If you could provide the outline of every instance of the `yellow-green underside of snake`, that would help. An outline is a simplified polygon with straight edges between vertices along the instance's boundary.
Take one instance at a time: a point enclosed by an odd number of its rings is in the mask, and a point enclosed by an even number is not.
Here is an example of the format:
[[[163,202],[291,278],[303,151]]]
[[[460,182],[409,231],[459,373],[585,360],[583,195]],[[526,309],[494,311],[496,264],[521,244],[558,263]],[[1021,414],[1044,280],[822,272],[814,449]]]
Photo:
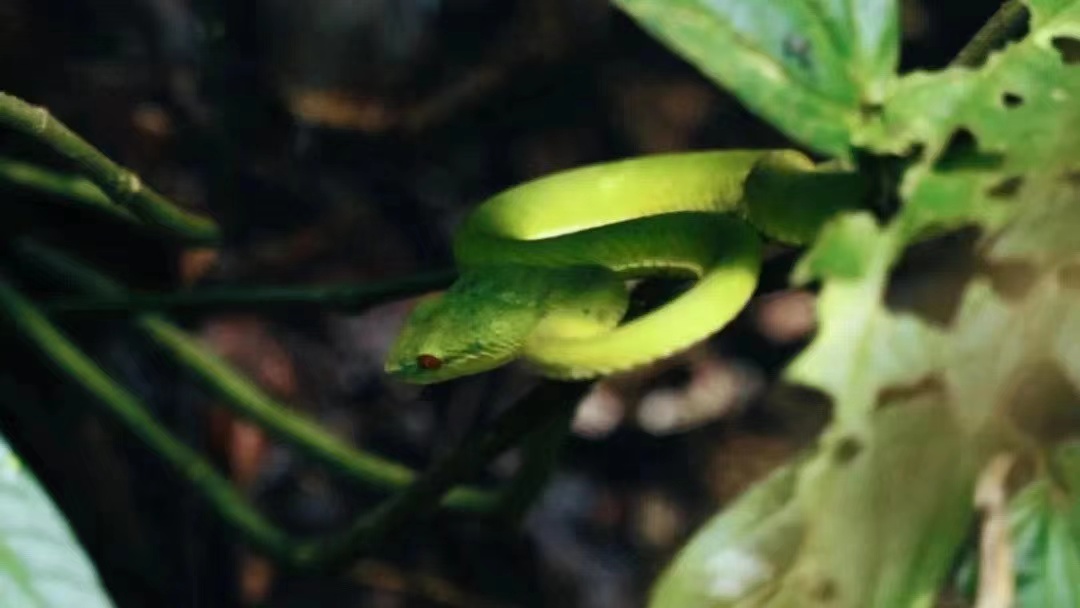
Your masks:
[[[599,164],[557,173],[504,191],[483,202],[466,219],[454,238],[454,256],[461,276],[447,292],[421,302],[408,319],[388,357],[385,371],[409,383],[431,383],[488,370],[522,357],[546,376],[563,379],[583,379],[634,369],[690,347],[720,330],[740,312],[755,290],[761,265],[761,235],[792,244],[808,243],[828,217],[861,204],[862,186],[856,174],[821,170],[800,153],[790,150],[731,150],[657,155]],[[628,303],[626,280],[659,275],[697,278],[692,287],[666,304],[630,321],[622,322]]]

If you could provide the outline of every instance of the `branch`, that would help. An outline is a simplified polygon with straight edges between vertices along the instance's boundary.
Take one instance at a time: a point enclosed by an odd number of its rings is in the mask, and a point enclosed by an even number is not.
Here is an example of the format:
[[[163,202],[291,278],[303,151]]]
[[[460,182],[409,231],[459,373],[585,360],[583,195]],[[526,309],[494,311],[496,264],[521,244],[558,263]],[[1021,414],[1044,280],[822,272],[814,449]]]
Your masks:
[[[319,426],[268,396],[258,386],[189,336],[181,329],[160,316],[145,314],[134,319],[137,328],[158,348],[197,378],[203,386],[222,399],[222,404],[236,414],[255,423],[276,438],[290,444],[316,461],[326,465],[347,477],[384,490],[397,490],[414,481],[416,475],[413,470],[394,461],[358,450],[322,430]],[[54,278],[71,288],[103,295],[124,293],[124,287],[107,276],[53,249],[24,238],[12,245],[15,255],[38,271]],[[452,509],[473,512],[486,512],[494,508],[496,500],[493,494],[470,488],[457,488],[447,496],[444,505]]]
[[[210,219],[187,212],[143,183],[135,173],[115,163],[93,146],[56,119],[43,107],[32,105],[12,95],[0,91],[0,126],[6,127],[31,137],[50,147],[53,151],[75,163],[113,202],[125,208],[144,221],[192,243],[215,243],[221,237],[217,225]]]
[[[1028,16],[1028,10],[1021,0],[1007,0],[961,50],[951,62],[952,66],[976,67],[982,64],[993,50],[1021,31],[1024,23]]]
[[[428,474],[360,519],[343,534],[298,543],[251,507],[227,480],[194,450],[177,439],[158,423],[138,399],[115,381],[62,334],[31,302],[0,276],[0,316],[60,373],[78,385],[117,418],[144,443],[162,457],[196,488],[219,516],[256,548],[288,565],[305,568],[327,567],[376,549],[414,518],[429,511],[458,479],[475,473],[489,461],[538,427],[573,408],[585,384],[546,384],[499,418],[486,431],[474,431],[459,448],[441,462]]]

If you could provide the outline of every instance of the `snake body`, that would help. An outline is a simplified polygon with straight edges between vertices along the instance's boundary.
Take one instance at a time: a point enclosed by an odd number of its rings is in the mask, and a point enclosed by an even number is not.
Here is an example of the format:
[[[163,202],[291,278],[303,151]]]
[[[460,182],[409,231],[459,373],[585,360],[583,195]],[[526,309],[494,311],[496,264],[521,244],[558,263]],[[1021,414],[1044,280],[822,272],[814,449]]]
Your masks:
[[[760,269],[762,235],[793,243],[806,242],[835,210],[858,204],[849,174],[820,173],[809,159],[795,151],[736,150],[665,154],[587,166],[550,175],[501,192],[480,204],[466,219],[454,237],[454,253],[460,279],[446,292],[417,305],[387,358],[386,372],[407,382],[432,383],[491,369],[521,356],[547,377],[581,379],[629,370],[687,348],[718,331],[738,314],[754,291]],[[629,304],[626,280],[657,275],[696,278],[695,285],[669,302],[631,321],[621,322]],[[828,199],[793,207],[792,198]]]

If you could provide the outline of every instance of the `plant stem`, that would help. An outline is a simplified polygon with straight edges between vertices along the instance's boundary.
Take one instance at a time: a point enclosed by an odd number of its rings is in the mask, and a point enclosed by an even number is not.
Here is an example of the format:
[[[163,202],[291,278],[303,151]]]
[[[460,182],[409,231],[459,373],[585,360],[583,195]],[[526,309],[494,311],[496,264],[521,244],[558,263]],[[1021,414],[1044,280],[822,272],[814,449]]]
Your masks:
[[[115,381],[69,340],[26,298],[0,276],[0,316],[63,375],[76,383],[117,418],[143,442],[162,457],[195,487],[220,516],[250,544],[287,565],[303,568],[328,567],[377,548],[391,535],[400,531],[409,521],[435,507],[441,497],[462,477],[473,474],[493,458],[539,426],[573,407],[584,388],[583,384],[546,384],[499,418],[486,430],[472,432],[462,445],[427,474],[356,522],[346,533],[298,543],[251,507],[237,492],[230,483],[194,450],[177,439],[158,423],[138,399]]]
[[[43,304],[49,314],[112,315],[124,316],[132,313],[152,311],[183,313],[235,310],[268,310],[306,306],[338,309],[355,312],[404,297],[446,288],[456,277],[456,271],[449,270],[367,284],[290,287],[266,286],[202,288],[186,292],[164,293],[123,293],[59,299]]]
[[[203,386],[221,398],[223,405],[238,415],[252,421],[275,437],[295,447],[310,457],[350,478],[384,490],[397,490],[414,481],[416,474],[412,469],[390,460],[358,450],[322,430],[319,426],[268,396],[247,378],[189,336],[181,329],[160,316],[144,314],[134,318],[135,325],[155,346],[197,378]],[[38,270],[75,289],[103,295],[122,294],[124,287],[107,276],[55,250],[25,238],[17,241],[13,246],[15,254]],[[463,486],[447,495],[444,506],[451,509],[480,513],[492,510],[496,502],[495,494]]]
[[[0,92],[0,125],[24,134],[37,140],[48,146],[55,152],[75,163],[113,202],[129,210],[143,221],[163,229],[187,242],[203,244],[215,242],[221,237],[217,225],[210,219],[187,212],[143,183],[135,173],[115,163],[89,143],[56,119],[43,107],[35,106],[7,93]]]
[[[9,158],[0,157],[0,180],[28,189],[33,190],[57,197],[70,204],[104,213],[126,222],[141,224],[137,217],[124,208],[115,204],[91,181],[82,177],[50,170],[36,165]]]
[[[951,62],[952,66],[976,67],[982,64],[993,50],[1018,33],[1029,15],[1026,7],[1021,0],[1007,0],[961,50]]]

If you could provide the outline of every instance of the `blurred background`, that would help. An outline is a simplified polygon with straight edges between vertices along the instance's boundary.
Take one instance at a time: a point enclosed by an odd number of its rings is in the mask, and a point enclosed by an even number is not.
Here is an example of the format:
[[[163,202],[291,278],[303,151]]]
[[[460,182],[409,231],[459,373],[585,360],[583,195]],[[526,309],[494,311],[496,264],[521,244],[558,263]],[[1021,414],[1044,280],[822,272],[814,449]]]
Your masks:
[[[2,184],[7,235],[32,229],[54,244],[81,251],[136,287],[161,290],[196,285],[360,283],[450,267],[450,231],[472,205],[500,189],[559,169],[632,155],[689,149],[786,146],[786,140],[600,0],[0,0],[0,88],[50,108],[59,118],[172,199],[218,218],[226,234],[222,248],[179,250],[96,216],[41,204],[42,195]],[[765,278],[766,291],[723,335],[673,360],[595,385],[580,405],[560,469],[519,530],[509,530],[472,517],[439,515],[338,576],[287,573],[239,546],[153,456],[2,335],[11,362],[2,379],[0,423],[70,519],[119,606],[612,607],[642,606],[651,580],[698,524],[810,438],[826,413],[813,396],[775,385],[776,374],[814,331],[813,294],[781,288],[792,257],[780,256]],[[381,372],[383,357],[412,302],[404,301],[355,315],[306,310],[188,315],[180,320],[272,394],[359,446],[421,468],[508,405],[536,380],[517,367],[422,390],[392,383]],[[92,320],[68,326],[114,374],[151,403],[160,419],[214,459],[262,509],[295,533],[337,530],[379,498],[309,463],[227,413],[116,321]],[[943,67],[997,6],[990,0],[950,3],[903,1],[903,69]],[[56,159],[25,139],[3,134],[0,154],[61,168]],[[495,484],[515,471],[516,453],[496,461],[485,481]]]

